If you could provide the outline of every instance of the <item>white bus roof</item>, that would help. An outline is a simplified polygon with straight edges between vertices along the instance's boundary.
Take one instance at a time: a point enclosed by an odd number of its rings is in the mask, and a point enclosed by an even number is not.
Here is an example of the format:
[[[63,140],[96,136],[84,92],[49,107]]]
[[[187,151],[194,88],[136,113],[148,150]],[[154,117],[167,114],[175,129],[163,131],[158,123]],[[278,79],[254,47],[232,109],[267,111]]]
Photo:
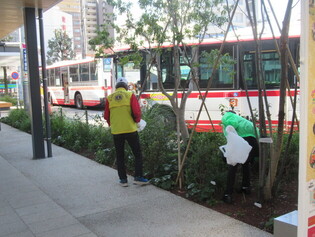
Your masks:
[[[85,58],[87,59],[74,60],[70,60],[60,61],[46,67],[47,69],[52,68],[58,67],[67,66],[78,64],[92,62],[96,60],[95,58]]]

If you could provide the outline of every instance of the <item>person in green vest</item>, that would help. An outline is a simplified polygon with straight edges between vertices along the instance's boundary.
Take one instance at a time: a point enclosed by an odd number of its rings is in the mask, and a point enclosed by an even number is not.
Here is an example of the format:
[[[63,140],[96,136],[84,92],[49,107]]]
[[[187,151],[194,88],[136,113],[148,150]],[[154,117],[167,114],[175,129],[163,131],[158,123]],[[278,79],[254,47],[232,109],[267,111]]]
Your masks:
[[[132,92],[128,91],[128,81],[122,77],[116,81],[116,91],[106,98],[105,105],[104,117],[111,129],[111,132],[113,136],[116,153],[116,161],[119,179],[120,179],[120,185],[124,187],[128,187],[128,182],[126,172],[124,154],[124,147],[125,141],[127,141],[135,157],[135,171],[134,184],[144,185],[149,183],[149,181],[143,177],[143,170],[142,156],[138,133],[138,127],[137,123],[139,123],[141,119],[141,110],[137,98]]]
[[[225,130],[228,125],[233,126],[239,136],[243,138],[252,148],[245,163],[242,166],[242,186],[240,191],[248,195],[251,193],[250,178],[250,164],[255,157],[259,156],[259,146],[257,141],[255,132],[255,128],[252,122],[238,115],[233,111],[228,111],[223,115],[222,119],[223,131],[226,136],[226,130]],[[228,165],[228,172],[226,188],[224,195],[222,200],[226,203],[232,203],[233,201],[232,196],[234,189],[235,178],[237,170],[238,165],[232,166],[234,165]],[[260,135],[258,130],[256,127],[257,134]]]

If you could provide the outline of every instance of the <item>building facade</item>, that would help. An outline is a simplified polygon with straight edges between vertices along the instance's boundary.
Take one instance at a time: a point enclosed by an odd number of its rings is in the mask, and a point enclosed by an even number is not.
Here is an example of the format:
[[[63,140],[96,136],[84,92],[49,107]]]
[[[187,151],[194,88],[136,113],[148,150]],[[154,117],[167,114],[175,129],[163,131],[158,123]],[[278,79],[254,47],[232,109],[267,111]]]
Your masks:
[[[57,5],[60,9],[60,10],[69,14],[72,15],[72,24],[73,34],[72,32],[73,37],[73,41],[74,51],[76,55],[77,58],[82,58],[82,50],[83,42],[81,24],[81,18],[82,20],[81,13],[81,4],[80,0],[64,0]]]
[[[82,20],[81,22],[83,43],[82,50],[84,57],[94,56],[94,52],[91,48],[89,44],[89,40],[93,39],[97,35],[96,31],[99,30],[97,29],[106,23],[107,15],[113,12],[113,8],[107,4],[104,0],[81,0],[81,14]],[[110,34],[113,38],[114,34],[114,30],[111,30]]]

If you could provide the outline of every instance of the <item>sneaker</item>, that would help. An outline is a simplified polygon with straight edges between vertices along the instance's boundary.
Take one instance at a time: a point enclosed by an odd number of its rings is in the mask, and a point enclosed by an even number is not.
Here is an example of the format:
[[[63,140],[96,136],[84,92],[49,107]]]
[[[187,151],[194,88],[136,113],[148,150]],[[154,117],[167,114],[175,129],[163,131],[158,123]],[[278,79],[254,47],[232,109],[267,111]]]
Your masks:
[[[232,198],[231,195],[225,194],[222,199],[222,201],[228,204],[232,204],[233,200],[232,202]]]
[[[122,187],[128,187],[128,183],[127,179],[121,179],[120,182],[119,182]]]
[[[134,184],[143,185],[149,184],[149,180],[142,177],[135,177],[134,180],[133,184],[134,182]]]

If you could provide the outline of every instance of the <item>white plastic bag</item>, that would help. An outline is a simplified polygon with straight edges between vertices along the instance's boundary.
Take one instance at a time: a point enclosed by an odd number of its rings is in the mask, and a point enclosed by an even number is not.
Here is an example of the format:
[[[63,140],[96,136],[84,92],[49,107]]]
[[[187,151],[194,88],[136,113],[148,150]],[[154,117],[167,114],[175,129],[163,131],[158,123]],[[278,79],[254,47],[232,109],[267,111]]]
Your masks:
[[[139,132],[143,130],[145,128],[146,124],[146,123],[142,118],[138,124],[137,123],[138,127],[138,130]]]
[[[226,127],[226,134],[227,144],[219,147],[227,161],[227,165],[228,164],[235,166],[238,163],[244,164],[245,163],[252,148],[248,143],[248,142],[238,135],[234,128],[234,127],[230,125]]]

